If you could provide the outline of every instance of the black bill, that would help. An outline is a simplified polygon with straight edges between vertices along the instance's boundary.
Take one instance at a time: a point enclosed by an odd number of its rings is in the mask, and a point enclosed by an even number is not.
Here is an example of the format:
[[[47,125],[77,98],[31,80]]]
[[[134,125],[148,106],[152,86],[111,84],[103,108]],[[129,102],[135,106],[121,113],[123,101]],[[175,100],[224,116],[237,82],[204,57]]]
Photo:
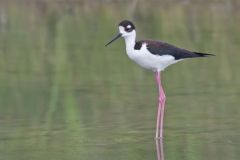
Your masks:
[[[113,42],[114,41],[121,37],[122,34],[120,33],[118,34],[109,42],[104,46],[107,46]]]

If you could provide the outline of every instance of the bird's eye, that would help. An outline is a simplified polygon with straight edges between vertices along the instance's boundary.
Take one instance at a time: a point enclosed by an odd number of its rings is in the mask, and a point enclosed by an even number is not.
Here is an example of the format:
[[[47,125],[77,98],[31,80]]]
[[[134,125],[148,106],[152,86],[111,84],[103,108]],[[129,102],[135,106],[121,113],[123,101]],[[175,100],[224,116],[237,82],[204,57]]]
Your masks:
[[[131,30],[132,29],[127,27],[126,26],[125,31],[130,32]]]

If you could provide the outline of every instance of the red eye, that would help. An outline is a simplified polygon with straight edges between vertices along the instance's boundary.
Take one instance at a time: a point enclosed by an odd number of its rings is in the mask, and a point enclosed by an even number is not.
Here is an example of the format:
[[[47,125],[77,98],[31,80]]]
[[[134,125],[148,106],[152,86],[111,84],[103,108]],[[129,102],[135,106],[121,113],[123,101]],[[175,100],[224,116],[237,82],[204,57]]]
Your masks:
[[[130,30],[131,32],[131,28],[127,28],[126,26],[125,31],[129,32]]]

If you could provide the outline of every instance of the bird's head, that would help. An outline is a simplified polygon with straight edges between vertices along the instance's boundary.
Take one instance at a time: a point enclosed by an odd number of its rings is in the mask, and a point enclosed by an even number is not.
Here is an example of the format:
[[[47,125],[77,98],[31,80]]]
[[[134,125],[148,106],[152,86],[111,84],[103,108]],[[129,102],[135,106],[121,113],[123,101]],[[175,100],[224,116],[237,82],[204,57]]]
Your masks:
[[[104,46],[106,46],[110,44],[116,40],[121,37],[125,38],[129,37],[134,36],[136,35],[135,28],[134,24],[130,21],[128,20],[124,20],[120,22],[118,26],[119,30],[119,33],[109,42]]]

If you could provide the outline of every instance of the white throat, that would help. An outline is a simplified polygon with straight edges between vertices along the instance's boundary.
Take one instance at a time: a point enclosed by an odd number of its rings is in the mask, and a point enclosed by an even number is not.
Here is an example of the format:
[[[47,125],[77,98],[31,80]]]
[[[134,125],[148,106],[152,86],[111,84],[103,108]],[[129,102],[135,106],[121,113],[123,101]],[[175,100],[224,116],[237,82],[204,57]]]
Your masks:
[[[126,49],[127,53],[133,52],[134,50],[134,48],[136,40],[136,33],[134,29],[131,34],[132,35],[128,35],[123,37],[125,41]]]

